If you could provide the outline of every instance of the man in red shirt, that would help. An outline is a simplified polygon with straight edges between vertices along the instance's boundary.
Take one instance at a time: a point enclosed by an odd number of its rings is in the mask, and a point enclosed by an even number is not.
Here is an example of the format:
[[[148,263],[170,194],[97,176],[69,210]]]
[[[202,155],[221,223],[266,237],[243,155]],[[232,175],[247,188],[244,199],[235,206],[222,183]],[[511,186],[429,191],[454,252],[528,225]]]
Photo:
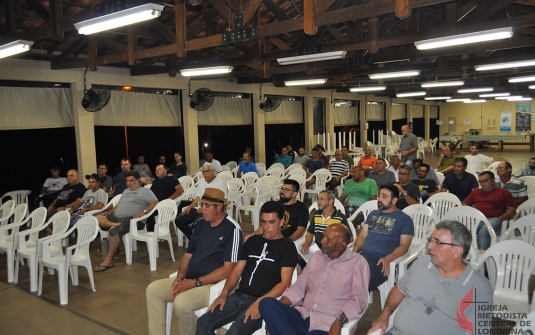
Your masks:
[[[504,188],[495,188],[495,178],[493,173],[489,171],[483,171],[479,176],[479,183],[481,188],[474,189],[463,202],[463,206],[472,206],[480,211],[487,217],[496,233],[496,236],[500,234],[502,222],[511,218],[516,214],[516,203],[510,192]],[[480,222],[477,231],[477,240],[479,249],[487,250],[490,246],[490,236],[484,223]]]
[[[368,146],[365,150],[365,156],[361,157],[357,165],[362,166],[365,170],[365,174],[367,177],[370,171],[375,171],[377,158],[374,156],[372,156],[372,149]]]

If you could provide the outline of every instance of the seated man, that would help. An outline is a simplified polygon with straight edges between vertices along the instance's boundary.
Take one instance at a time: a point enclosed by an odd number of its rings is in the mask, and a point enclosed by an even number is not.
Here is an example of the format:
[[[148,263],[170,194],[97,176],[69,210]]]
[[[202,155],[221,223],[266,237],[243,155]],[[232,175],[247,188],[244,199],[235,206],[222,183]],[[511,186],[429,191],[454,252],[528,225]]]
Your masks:
[[[387,280],[390,270],[390,262],[406,254],[409,249],[414,233],[414,226],[411,218],[401,210],[397,209],[396,205],[399,199],[399,191],[394,185],[383,185],[379,191],[378,206],[379,209],[369,213],[361,231],[358,236],[352,251],[360,252],[363,257],[367,260],[370,270],[370,282],[368,290],[371,292]]]
[[[67,172],[67,184],[61,190],[58,196],[55,201],[51,203],[47,209],[47,219],[54,215],[59,211],[68,210],[75,204],[84,196],[86,192],[86,188],[83,184],[79,182],[78,170],[72,169]]]
[[[247,152],[249,156],[249,161],[254,163],[255,162],[254,157],[252,154],[252,151],[250,147],[246,147],[244,151],[245,152]],[[243,160],[243,154],[239,159],[239,163],[241,163]]]
[[[432,179],[427,179],[428,174],[430,170],[430,166],[427,164],[423,164],[419,166],[417,172],[418,178],[410,180],[410,182],[418,187],[423,203],[431,196],[439,192],[438,186],[436,182]],[[414,165],[414,160],[413,163]]]
[[[307,154],[306,156],[305,153],[305,149],[304,147],[300,147],[298,150],[298,155],[294,157],[293,162],[294,163],[298,163],[303,166],[305,166],[306,162],[310,159]]]
[[[347,145],[343,145],[345,146],[342,146],[342,159],[346,161],[347,161],[350,166],[350,168],[354,165],[354,161],[353,157],[349,155],[349,148]]]
[[[489,157],[483,154],[480,154],[478,150],[478,145],[472,144],[470,147],[470,154],[465,156],[468,163],[467,167],[472,169],[478,174],[485,169],[484,163],[491,163],[497,161],[502,161],[505,159],[499,158],[495,158]]]
[[[316,147],[312,149],[312,158],[307,161],[303,168],[305,169],[307,178],[309,178],[313,175],[315,171],[324,167],[324,161],[319,157],[320,149]],[[315,183],[315,177],[310,180],[306,182],[306,188],[310,188],[311,185]]]
[[[131,169],[131,161],[129,157],[124,157],[121,161],[121,172],[118,173],[115,177],[115,185],[114,187],[112,196],[115,196],[123,193],[124,190],[127,189],[126,177],[126,173],[130,171]]]
[[[291,158],[293,163],[293,159],[297,156],[297,152],[294,151],[292,145],[290,144],[289,143],[286,147],[288,151],[288,154]]]
[[[410,182],[411,170],[408,165],[403,164],[400,167],[398,175],[399,177],[399,182],[392,185],[397,188],[399,192],[399,199],[396,204],[397,209],[403,210],[405,208],[411,205],[419,203],[420,197],[420,192],[418,186]]]
[[[418,158],[419,159],[414,159],[412,162],[412,167],[411,180],[414,179],[418,179],[418,171],[420,167],[420,166],[424,164],[423,160]],[[430,167],[429,166],[429,171],[426,177],[429,181],[429,179],[434,180],[437,185],[439,185],[440,184],[437,176],[435,170]]]
[[[394,155],[391,157],[390,166],[387,170],[393,172],[395,177],[395,181],[398,182],[399,180],[399,176],[398,176],[400,165],[401,167],[401,160],[399,156],[398,155]]]
[[[46,179],[40,191],[40,195],[36,198],[35,203],[37,206],[42,201],[44,207],[49,207],[52,202],[56,199],[59,194],[59,192],[67,183],[66,178],[59,176],[60,171],[57,166],[53,166],[50,170],[52,177]]]
[[[501,235],[500,234],[503,221],[511,219],[516,213],[516,204],[514,199],[510,192],[503,188],[496,188],[494,174],[490,171],[483,171],[479,176],[479,183],[481,187],[472,191],[468,197],[462,201],[463,206],[472,206],[477,209],[485,215],[489,221],[497,236]],[[486,226],[482,221],[477,228],[477,236],[478,248],[485,250],[490,247],[491,239]]]
[[[145,165],[145,160],[143,155],[139,155],[137,160],[138,164],[133,165],[133,170],[137,171],[140,175],[141,178],[145,178],[154,179],[154,176],[151,171],[148,165],[146,163]]]
[[[370,172],[368,176],[369,179],[373,179],[376,183],[378,188],[384,185],[392,184],[396,182],[396,175],[391,171],[386,169],[386,161],[382,158],[378,158],[376,162],[376,169]]]
[[[450,173],[453,172],[454,166],[453,167],[455,159],[456,161],[457,156],[453,155],[449,147],[445,145],[442,149],[442,153],[436,165],[436,169],[441,169],[438,171],[446,175]]]
[[[329,159],[325,154],[324,156],[325,149],[322,145],[318,144],[314,147],[318,149],[318,158],[324,161],[324,167],[327,167],[329,164]]]
[[[202,204],[202,218],[198,221],[185,254],[180,262],[177,278],[166,278],[152,282],[146,289],[146,296],[148,315],[148,326],[150,335],[165,334],[166,302],[173,302],[175,315],[179,322],[179,335],[190,335],[195,334],[197,318],[193,312],[197,309],[207,307],[210,293],[210,287],[221,280],[226,279],[237,261],[242,249],[242,231],[226,216],[225,207],[228,203],[222,191],[218,189],[207,188],[200,200]]]
[[[101,228],[108,231],[108,252],[104,261],[93,270],[96,272],[103,272],[113,267],[112,260],[118,246],[121,238],[130,231],[130,220],[133,218],[140,218],[153,209],[158,204],[158,200],[154,194],[150,189],[140,186],[138,171],[128,171],[126,174],[127,189],[123,191],[122,195],[117,205],[111,209],[105,211],[96,217]],[[137,223],[138,229],[143,229],[145,223],[140,221]]]
[[[214,159],[213,154],[211,151],[207,150],[205,150],[204,156],[205,160],[201,166],[206,162],[211,163],[213,164],[216,172],[216,174],[222,172],[222,168],[221,164],[218,160]]]
[[[448,192],[453,194],[457,196],[461,202],[474,190],[478,188],[479,186],[475,177],[470,173],[466,173],[467,162],[466,158],[456,158],[454,162],[454,168],[453,173],[446,175],[441,187],[441,192]]]
[[[88,189],[80,200],[75,202],[69,209],[69,213],[71,214],[71,218],[70,227],[72,227],[76,222],[80,220],[87,211],[102,209],[107,202],[108,196],[104,190],[100,188],[99,174],[93,174],[91,175],[86,175],[85,177],[89,182]]]
[[[108,169],[108,164],[104,162],[100,162],[97,167],[97,173],[99,177],[99,187],[107,193],[112,189],[113,185],[113,179],[112,177],[107,175]]]
[[[535,157],[533,157],[529,159],[529,163],[528,167],[521,172],[520,176],[535,176]]]
[[[374,156],[372,156],[372,149],[369,147],[367,147],[364,152],[364,156],[361,157],[357,165],[363,167],[365,171],[365,175],[368,176],[370,172],[375,170],[377,158]]]
[[[342,326],[349,321],[358,320],[367,307],[368,301],[368,293],[366,289],[369,279],[369,269],[363,257],[348,250],[347,246],[351,239],[351,234],[348,228],[340,224],[333,224],[326,229],[321,243],[322,247],[321,252],[314,253],[302,274],[297,277],[297,281],[286,290],[280,300],[272,298],[266,298],[259,302],[259,310],[266,323],[271,335],[306,334],[340,334]]]
[[[368,201],[377,199],[378,189],[375,180],[364,177],[364,168],[360,166],[353,166],[350,171],[352,178],[346,182],[343,190],[343,194],[339,197],[339,201],[344,205],[346,198],[348,201],[346,211],[348,217],[359,207],[364,203]]]
[[[331,172],[332,179],[328,185],[328,189],[333,191],[338,186],[341,184],[341,179],[349,174],[349,165],[346,161],[342,160],[342,152],[339,150],[335,150],[335,160],[331,161],[327,169]]]
[[[288,151],[287,147],[282,147],[281,152],[281,153],[277,158],[275,162],[276,163],[281,163],[284,167],[285,169],[290,165],[292,164],[292,158],[289,154],[288,156]]]
[[[381,314],[372,324],[369,333],[377,329],[381,329],[381,334],[385,332],[389,323],[389,317],[396,311],[393,322],[393,327],[387,334],[417,335],[432,334],[491,334],[492,313],[479,313],[483,310],[491,310],[493,302],[493,290],[488,280],[472,268],[469,262],[465,260],[471,246],[472,237],[470,231],[461,223],[454,221],[443,221],[437,224],[428,241],[427,247],[429,254],[421,254],[408,270],[407,274],[398,280],[398,285],[394,286]]]
[[[498,164],[496,171],[498,176],[495,187],[499,188],[503,188],[509,191],[515,200],[517,207],[527,200],[528,201],[527,188],[524,182],[518,178],[512,175],[512,166],[508,161],[503,161]]]
[[[178,179],[183,176],[187,175],[187,168],[186,163],[182,162],[182,157],[181,152],[177,151],[175,152],[174,152],[173,156],[175,163],[171,165],[168,169],[168,175],[172,176],[173,178]]]
[[[165,166],[167,170],[169,169],[168,164],[166,162],[166,156],[164,155],[160,155],[158,160],[158,164],[160,164]]]
[[[262,299],[269,297],[277,298],[290,286],[297,259],[297,253],[293,241],[282,236],[281,229],[284,224],[284,208],[280,202],[268,201],[260,208],[260,222],[264,234],[253,236],[246,241],[237,263],[230,273],[220,296],[213,302],[204,315],[199,318],[197,322],[196,335],[215,335],[215,331],[229,322],[233,322],[227,334],[252,334],[262,327],[262,318],[258,310],[258,305]],[[239,282],[239,286],[235,293],[230,293]]]
[[[250,159],[250,155],[248,152],[244,152],[242,158],[241,162],[239,164],[237,176],[239,179],[244,174],[248,173],[249,172],[254,172],[258,174],[258,171],[255,163]]]

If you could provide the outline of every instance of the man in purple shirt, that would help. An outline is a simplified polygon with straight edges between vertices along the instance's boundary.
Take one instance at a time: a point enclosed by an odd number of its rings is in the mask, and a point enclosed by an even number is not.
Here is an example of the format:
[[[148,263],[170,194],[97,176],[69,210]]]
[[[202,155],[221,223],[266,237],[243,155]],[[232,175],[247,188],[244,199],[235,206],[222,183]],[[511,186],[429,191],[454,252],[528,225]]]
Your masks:
[[[348,228],[341,224],[332,224],[325,230],[321,245],[321,251],[313,254],[307,266],[294,284],[285,290],[281,299],[265,298],[259,303],[259,310],[266,323],[271,335],[281,335],[304,334],[312,330],[316,334],[340,334],[342,326],[349,321],[358,319],[367,307],[368,301],[369,268],[366,261],[362,256],[347,249],[347,245],[351,240],[351,234]]]

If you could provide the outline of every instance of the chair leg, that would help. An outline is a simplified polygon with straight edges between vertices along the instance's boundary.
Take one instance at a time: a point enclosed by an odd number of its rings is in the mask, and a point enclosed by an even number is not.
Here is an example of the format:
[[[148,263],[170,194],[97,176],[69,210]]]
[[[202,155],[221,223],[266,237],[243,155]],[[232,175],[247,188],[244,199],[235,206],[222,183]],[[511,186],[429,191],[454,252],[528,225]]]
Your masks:
[[[157,266],[156,264],[157,260],[157,256],[158,242],[156,237],[152,238],[147,241],[147,249],[149,253],[150,269],[152,271],[156,271]]]
[[[168,242],[171,255],[173,262],[175,262],[174,252],[171,238],[171,237],[170,233],[169,236],[166,237],[167,242]]]
[[[15,285],[16,284],[18,283],[19,265],[19,259],[23,260],[21,256],[20,258],[18,252],[17,255],[15,259],[14,280]]]
[[[58,278],[59,286],[60,300],[60,304],[63,305],[68,304],[68,278],[69,272],[67,269],[68,264],[63,264],[62,266],[58,267]]]
[[[10,283],[14,282],[14,258],[13,249],[11,248],[6,250],[7,259],[8,265],[7,263],[8,277],[8,282]]]
[[[132,246],[130,237],[130,233],[123,235],[123,243],[125,248],[126,262],[128,265],[132,264]]]
[[[166,335],[170,335],[171,331],[171,325],[173,317],[173,312],[174,306],[172,302],[168,302],[166,305]]]
[[[69,266],[69,272],[71,276],[71,281],[73,282],[73,286],[77,286],[79,285],[78,274],[78,266],[76,265],[73,265]]]
[[[31,292],[36,292],[37,290],[37,283],[38,279],[37,272],[38,272],[37,259],[36,255],[31,255],[28,259],[28,264],[30,272],[30,278]]]

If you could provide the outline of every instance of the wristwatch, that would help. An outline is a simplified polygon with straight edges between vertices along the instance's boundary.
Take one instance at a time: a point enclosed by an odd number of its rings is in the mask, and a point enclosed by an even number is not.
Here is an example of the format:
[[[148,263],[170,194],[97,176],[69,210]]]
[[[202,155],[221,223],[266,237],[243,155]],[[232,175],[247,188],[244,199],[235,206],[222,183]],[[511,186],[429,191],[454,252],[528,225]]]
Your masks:
[[[337,319],[342,326],[343,326],[348,322],[347,318],[343,317],[345,316],[341,316]]]
[[[203,285],[203,284],[198,277],[196,280],[196,285],[195,283],[196,287],[199,287]]]
[[[406,190],[404,193],[404,196],[407,196],[408,194]]]

